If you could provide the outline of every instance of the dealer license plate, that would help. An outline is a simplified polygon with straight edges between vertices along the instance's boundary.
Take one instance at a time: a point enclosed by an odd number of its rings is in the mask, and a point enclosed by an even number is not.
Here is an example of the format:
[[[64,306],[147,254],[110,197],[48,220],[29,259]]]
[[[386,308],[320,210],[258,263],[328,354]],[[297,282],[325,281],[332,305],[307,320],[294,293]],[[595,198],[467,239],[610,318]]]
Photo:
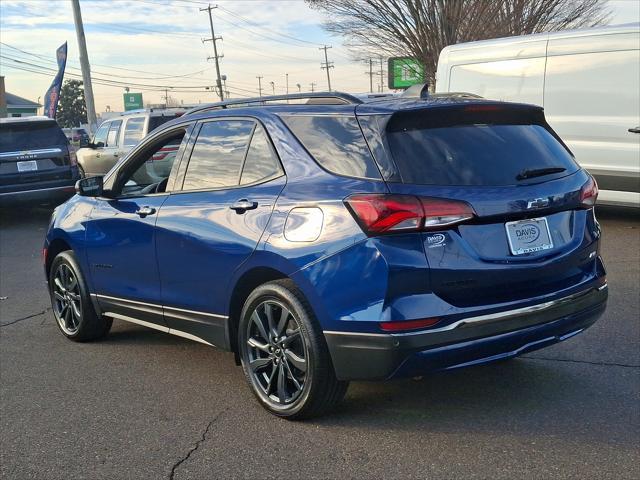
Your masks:
[[[18,161],[17,164],[17,168],[18,172],[23,173],[21,172],[35,171],[38,169],[37,162],[36,160],[31,160],[29,161]]]
[[[519,255],[546,250],[553,248],[553,245],[546,217],[509,222],[505,224],[506,231],[510,249],[513,255]]]

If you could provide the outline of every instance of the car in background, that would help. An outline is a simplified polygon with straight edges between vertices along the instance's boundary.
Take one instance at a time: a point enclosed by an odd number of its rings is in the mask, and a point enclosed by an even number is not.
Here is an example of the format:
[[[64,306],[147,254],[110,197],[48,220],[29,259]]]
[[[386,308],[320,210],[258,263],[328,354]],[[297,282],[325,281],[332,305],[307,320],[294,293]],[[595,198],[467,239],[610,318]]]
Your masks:
[[[547,123],[541,107],[448,95],[387,98],[366,102],[347,93],[331,92],[227,101],[198,108],[151,133],[105,176],[80,179],[77,195],[54,211],[44,245],[44,263],[55,319],[62,334],[73,341],[95,340],[107,334],[115,318],[233,351],[256,398],[268,411],[285,418],[302,418],[323,413],[343,398],[349,381],[408,377],[511,358],[573,337],[592,325],[605,309],[608,293],[604,266],[599,253],[601,230],[593,212],[598,187]],[[155,172],[152,157],[170,145],[180,145],[170,168]],[[306,97],[314,102],[294,104]]]
[[[576,156],[576,160],[595,177],[600,188],[599,203],[640,207],[640,23],[623,26],[595,28],[528,35],[458,44],[445,47],[440,54],[436,77],[436,92],[469,92],[490,99],[529,103],[542,106],[550,124]]]
[[[68,139],[54,119],[40,116],[0,119],[0,204],[19,203],[30,201],[38,201],[50,203],[59,203],[73,195],[75,182],[79,179],[75,150],[69,143]]]
[[[118,117],[112,118],[102,123],[87,146],[78,150],[78,164],[82,176],[104,175],[127,153],[141,140],[148,134],[163,124],[184,114],[187,110],[179,108],[169,108],[167,109],[160,109],[138,110],[124,113]],[[155,161],[163,161],[156,157]]]
[[[63,131],[72,145],[77,148],[85,147],[89,144],[90,138],[89,134],[86,129],[78,127],[74,127],[72,128],[63,128]]]

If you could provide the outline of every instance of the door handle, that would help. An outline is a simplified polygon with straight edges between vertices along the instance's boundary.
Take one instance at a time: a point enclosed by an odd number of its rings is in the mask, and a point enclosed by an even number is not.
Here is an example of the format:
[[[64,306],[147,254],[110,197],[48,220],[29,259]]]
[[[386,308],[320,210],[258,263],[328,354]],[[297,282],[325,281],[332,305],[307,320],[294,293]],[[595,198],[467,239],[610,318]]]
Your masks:
[[[116,158],[120,155],[118,154],[120,153],[116,152],[112,155]]]
[[[640,133],[640,126],[636,126],[638,127],[628,129],[628,132],[633,133]]]
[[[156,211],[156,209],[152,207],[146,206],[139,208],[135,213],[139,215],[142,219],[149,215],[153,215]]]
[[[253,202],[246,199],[241,199],[236,202],[230,206],[231,209],[236,211],[238,213],[243,213],[247,210],[256,209],[258,205],[258,202]]]

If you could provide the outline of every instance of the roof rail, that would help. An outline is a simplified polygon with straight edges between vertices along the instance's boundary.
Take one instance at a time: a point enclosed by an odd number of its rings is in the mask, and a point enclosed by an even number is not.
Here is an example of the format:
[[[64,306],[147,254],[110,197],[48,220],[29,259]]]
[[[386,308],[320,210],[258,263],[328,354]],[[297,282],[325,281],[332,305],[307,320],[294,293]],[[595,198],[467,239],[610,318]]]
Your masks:
[[[195,107],[185,113],[185,115],[190,115],[210,110],[221,109],[225,109],[231,107],[254,106],[263,106],[267,105],[271,102],[294,100],[307,100],[306,104],[321,104],[325,105],[332,104],[358,104],[363,103],[362,100],[353,95],[342,92],[313,92],[311,93],[298,93],[283,95],[277,95],[236,99],[206,104]]]

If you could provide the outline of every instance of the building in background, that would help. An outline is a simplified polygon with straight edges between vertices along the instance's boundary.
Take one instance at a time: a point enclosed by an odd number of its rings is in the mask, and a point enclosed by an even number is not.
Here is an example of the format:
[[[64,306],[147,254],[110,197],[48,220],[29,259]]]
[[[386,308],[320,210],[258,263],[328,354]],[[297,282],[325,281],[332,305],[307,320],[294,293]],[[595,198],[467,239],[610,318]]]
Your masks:
[[[10,93],[5,92],[7,117],[23,117],[34,116],[38,114],[38,109],[41,105],[37,103]]]

